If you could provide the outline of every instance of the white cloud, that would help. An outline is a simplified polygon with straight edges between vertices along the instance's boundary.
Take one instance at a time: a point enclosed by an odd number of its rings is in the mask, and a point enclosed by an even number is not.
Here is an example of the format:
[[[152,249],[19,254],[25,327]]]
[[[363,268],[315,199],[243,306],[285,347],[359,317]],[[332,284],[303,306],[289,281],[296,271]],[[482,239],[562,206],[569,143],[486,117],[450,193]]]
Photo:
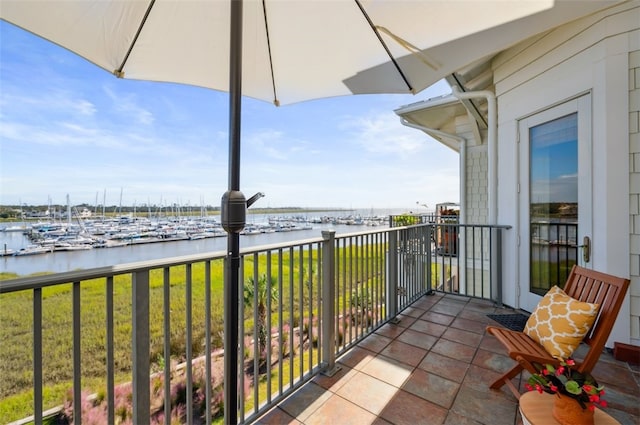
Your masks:
[[[263,130],[257,130],[252,132],[248,132],[242,141],[246,145],[249,150],[256,150],[250,153],[252,156],[259,155],[263,155],[268,158],[272,159],[283,160],[287,158],[286,153],[287,149],[286,142],[283,138],[283,132],[281,131],[270,129],[265,129]]]
[[[75,104],[74,106],[76,111],[81,115],[87,116],[91,116],[95,114],[96,112],[96,107],[91,102],[84,100],[78,100]]]
[[[408,129],[400,124],[399,120],[396,115],[389,111],[386,113],[377,113],[367,116],[354,118],[350,118],[344,125],[350,132],[355,142],[366,151],[376,154],[394,155],[403,158],[413,155],[424,150],[426,138],[425,134],[412,129]]]
[[[114,91],[110,86],[104,86],[103,89],[104,93],[109,97],[112,102],[112,108],[117,113],[125,120],[131,120],[136,123],[148,126],[153,124],[155,120],[154,114],[146,108],[140,105],[140,101],[135,94],[118,92]]]
[[[165,202],[206,202],[217,206],[228,182],[228,98],[226,94],[184,86],[117,80],[103,71],[88,65],[55,46],[43,45],[34,57],[27,41],[21,48],[27,57],[20,62],[21,52],[11,52],[12,40],[8,37],[1,45],[0,138],[2,157],[0,203],[45,203],[48,196],[62,203],[67,192],[75,203],[94,202],[97,191],[107,190],[108,203],[119,204],[119,192],[123,190],[123,203]],[[375,96],[371,95],[319,100],[281,108],[244,98],[242,135],[241,186],[247,197],[258,191],[268,194],[260,206],[383,207],[412,208],[417,200],[429,204],[452,199],[457,191],[457,155],[433,141],[422,132],[402,126],[393,110],[405,101],[395,96]],[[45,60],[48,52],[58,60]]]

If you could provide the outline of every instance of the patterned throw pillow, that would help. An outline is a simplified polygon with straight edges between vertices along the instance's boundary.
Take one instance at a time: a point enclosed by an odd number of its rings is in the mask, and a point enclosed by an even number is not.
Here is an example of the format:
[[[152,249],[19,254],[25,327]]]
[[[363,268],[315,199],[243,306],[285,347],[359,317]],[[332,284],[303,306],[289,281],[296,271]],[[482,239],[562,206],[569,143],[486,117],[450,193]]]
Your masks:
[[[592,326],[598,313],[599,305],[579,301],[569,296],[558,286],[554,286],[545,295],[529,318],[525,326],[524,333],[543,346],[548,353],[555,358],[562,359],[569,358]]]

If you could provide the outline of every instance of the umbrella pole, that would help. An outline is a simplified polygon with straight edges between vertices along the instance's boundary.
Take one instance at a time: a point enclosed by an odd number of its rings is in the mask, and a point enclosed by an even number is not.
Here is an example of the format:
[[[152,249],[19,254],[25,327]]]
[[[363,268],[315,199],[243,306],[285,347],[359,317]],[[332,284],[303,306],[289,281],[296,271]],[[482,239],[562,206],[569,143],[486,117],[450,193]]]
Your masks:
[[[225,262],[224,311],[224,423],[234,425],[238,423],[238,394],[239,314],[240,268],[240,255],[239,232],[244,228],[246,221],[246,211],[247,203],[240,189],[240,152],[242,60],[242,0],[231,0],[230,29],[230,71],[229,80],[230,84],[229,139],[229,185],[228,190],[223,196],[221,206],[221,221],[228,234],[227,254]]]

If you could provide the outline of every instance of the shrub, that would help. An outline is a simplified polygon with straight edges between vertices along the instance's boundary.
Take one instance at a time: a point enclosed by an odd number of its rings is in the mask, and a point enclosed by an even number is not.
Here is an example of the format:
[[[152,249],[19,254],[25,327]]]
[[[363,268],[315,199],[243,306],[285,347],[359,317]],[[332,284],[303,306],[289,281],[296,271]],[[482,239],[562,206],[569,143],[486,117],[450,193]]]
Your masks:
[[[174,371],[171,383],[170,399],[171,407],[170,424],[181,424],[186,422],[187,396],[186,374]],[[107,423],[107,405],[104,393],[94,397],[83,391],[81,401],[82,424],[101,425]],[[194,418],[204,418],[206,411],[206,383],[205,362],[201,361],[193,365],[193,385],[191,389],[193,396],[193,410]],[[224,413],[224,364],[223,360],[212,361],[211,372],[212,395],[211,402],[211,408],[212,418],[221,417]],[[116,423],[125,425],[133,423],[132,394],[132,386],[129,382],[114,388],[114,407],[116,419]],[[151,423],[156,424],[164,423],[164,378],[161,374],[150,378],[151,402]],[[71,392],[69,392],[60,416],[59,424],[74,424],[73,414],[74,402]],[[245,377],[245,394],[249,394],[249,388],[250,378]]]
[[[399,226],[408,226],[413,225],[420,224],[420,218],[421,217],[412,215],[406,214],[402,215],[400,215],[393,217],[393,219],[394,225]]]

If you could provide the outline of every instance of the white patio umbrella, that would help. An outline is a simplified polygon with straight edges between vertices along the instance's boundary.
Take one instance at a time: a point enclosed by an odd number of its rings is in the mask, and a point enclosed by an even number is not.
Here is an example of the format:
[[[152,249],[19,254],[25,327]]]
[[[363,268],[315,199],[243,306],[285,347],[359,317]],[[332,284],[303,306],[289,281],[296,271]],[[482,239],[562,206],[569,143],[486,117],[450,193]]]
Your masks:
[[[239,279],[239,232],[245,226],[246,207],[257,198],[246,200],[240,189],[240,116],[242,95],[264,100],[280,105],[317,98],[362,93],[416,93],[458,69],[556,25],[600,9],[618,1],[571,0],[267,0],[202,0],[52,0],[48,1],[0,0],[0,18],[72,51],[120,78],[175,82],[230,92],[229,139],[229,187],[222,200],[222,222],[229,234],[225,297],[225,421],[235,423],[237,374]]]
[[[446,58],[415,55],[411,51],[426,49],[550,8],[554,0],[512,1],[506,0],[408,0],[245,0],[243,10],[242,95],[284,105],[310,99],[358,93],[406,93],[419,91],[434,82],[431,70],[446,67]],[[76,53],[109,72],[123,78],[184,83],[224,91],[229,90],[230,0],[0,0],[0,17]],[[374,78],[359,85],[357,81],[345,84],[359,72],[383,64]],[[391,60],[401,61],[397,68]]]

